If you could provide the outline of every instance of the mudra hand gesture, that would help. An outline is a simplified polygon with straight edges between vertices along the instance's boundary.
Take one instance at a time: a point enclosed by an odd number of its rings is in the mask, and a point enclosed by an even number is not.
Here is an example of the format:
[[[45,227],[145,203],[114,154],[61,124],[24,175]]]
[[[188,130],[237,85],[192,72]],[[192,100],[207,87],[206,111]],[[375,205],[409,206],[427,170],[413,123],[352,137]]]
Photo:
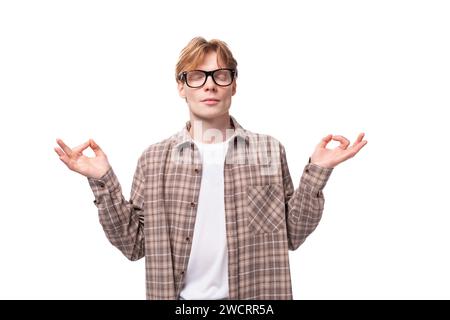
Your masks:
[[[364,133],[360,133],[358,137],[354,143],[350,146],[350,141],[344,137],[340,135],[332,135],[330,134],[323,138],[319,144],[316,147],[311,157],[311,163],[315,164],[322,167],[329,168],[333,168],[337,165],[356,155],[367,143],[367,140],[363,140]],[[327,149],[326,146],[332,140],[339,141],[340,145],[333,149]]]
[[[102,177],[109,170],[110,166],[106,155],[99,146],[95,143],[93,139],[90,139],[86,142],[72,149],[67,146],[60,138],[56,141],[60,148],[56,147],[54,149],[63,163],[71,170],[81,174],[84,176],[97,179]],[[88,157],[82,152],[89,147],[95,152],[95,157]]]

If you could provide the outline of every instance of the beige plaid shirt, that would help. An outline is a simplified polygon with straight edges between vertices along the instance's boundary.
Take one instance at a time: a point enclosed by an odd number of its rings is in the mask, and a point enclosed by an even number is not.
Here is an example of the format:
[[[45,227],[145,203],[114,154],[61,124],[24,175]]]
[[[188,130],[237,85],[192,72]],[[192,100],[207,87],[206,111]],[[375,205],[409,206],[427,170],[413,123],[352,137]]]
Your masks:
[[[332,170],[309,163],[304,168],[299,187],[294,191],[283,145],[271,136],[254,133],[243,129],[231,115],[230,122],[234,130],[234,137],[230,140],[224,167],[224,196],[228,258],[229,299],[292,299],[292,293],[288,250],[296,250],[318,225],[322,215],[324,204],[323,190]],[[183,286],[193,237],[202,172],[201,156],[189,133],[190,124],[189,120],[180,132],[147,148],[139,158],[133,180],[130,201],[124,198],[118,179],[111,168],[101,179],[87,178],[95,197],[94,202],[98,209],[100,222],[110,242],[115,246],[130,260],[137,260],[145,256],[147,299],[178,299]]]

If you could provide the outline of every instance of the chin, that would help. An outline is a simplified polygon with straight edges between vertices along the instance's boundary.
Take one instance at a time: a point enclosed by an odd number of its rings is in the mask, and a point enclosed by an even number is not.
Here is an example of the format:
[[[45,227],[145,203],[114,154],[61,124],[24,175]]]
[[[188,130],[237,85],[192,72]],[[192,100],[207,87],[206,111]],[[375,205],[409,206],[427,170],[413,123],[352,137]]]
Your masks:
[[[227,113],[229,109],[219,106],[205,106],[201,105],[193,108],[191,108],[191,111],[196,117],[206,119],[213,119],[223,115]]]

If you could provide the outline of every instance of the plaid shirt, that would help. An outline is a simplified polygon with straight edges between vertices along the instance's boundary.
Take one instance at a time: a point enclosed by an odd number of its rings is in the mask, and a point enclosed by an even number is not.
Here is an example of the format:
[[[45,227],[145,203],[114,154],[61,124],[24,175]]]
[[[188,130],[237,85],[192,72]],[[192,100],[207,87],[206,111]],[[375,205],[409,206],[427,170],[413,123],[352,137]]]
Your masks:
[[[231,115],[230,122],[234,130],[234,137],[230,140],[224,167],[224,196],[228,258],[229,299],[292,299],[292,293],[288,251],[297,249],[318,225],[322,215],[324,204],[323,190],[332,170],[309,163],[304,168],[299,187],[294,191],[283,145],[271,136],[254,133],[243,129]],[[190,124],[189,120],[181,131],[167,139],[148,147],[139,158],[133,180],[130,201],[124,199],[119,181],[111,168],[101,179],[87,178],[95,197],[94,202],[98,209],[100,222],[110,242],[115,246],[129,259],[135,261],[145,256],[147,299],[178,299],[183,286],[191,247],[202,174],[201,156],[189,133]]]

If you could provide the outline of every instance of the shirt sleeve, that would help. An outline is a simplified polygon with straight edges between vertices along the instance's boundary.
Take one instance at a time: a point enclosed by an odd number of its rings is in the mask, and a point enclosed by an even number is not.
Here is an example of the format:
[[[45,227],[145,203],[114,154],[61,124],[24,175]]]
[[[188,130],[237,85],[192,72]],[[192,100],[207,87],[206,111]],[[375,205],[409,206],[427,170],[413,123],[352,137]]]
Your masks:
[[[287,162],[285,150],[283,146],[280,147],[281,157],[281,167],[283,178],[284,189],[286,222],[288,239],[288,245],[290,250],[296,250],[316,228],[322,216],[324,205],[324,199],[323,190],[332,172],[333,168],[324,168],[311,163],[310,157],[308,163],[304,168],[299,187],[295,190],[294,189]]]
[[[128,202],[123,196],[120,184],[112,168],[99,179],[87,178],[95,198],[94,203],[98,209],[99,219],[105,233],[109,241],[116,247],[129,259],[133,261],[142,258],[144,254],[143,214],[144,206],[144,190],[145,180],[142,157],[139,160],[133,179],[130,199]]]

